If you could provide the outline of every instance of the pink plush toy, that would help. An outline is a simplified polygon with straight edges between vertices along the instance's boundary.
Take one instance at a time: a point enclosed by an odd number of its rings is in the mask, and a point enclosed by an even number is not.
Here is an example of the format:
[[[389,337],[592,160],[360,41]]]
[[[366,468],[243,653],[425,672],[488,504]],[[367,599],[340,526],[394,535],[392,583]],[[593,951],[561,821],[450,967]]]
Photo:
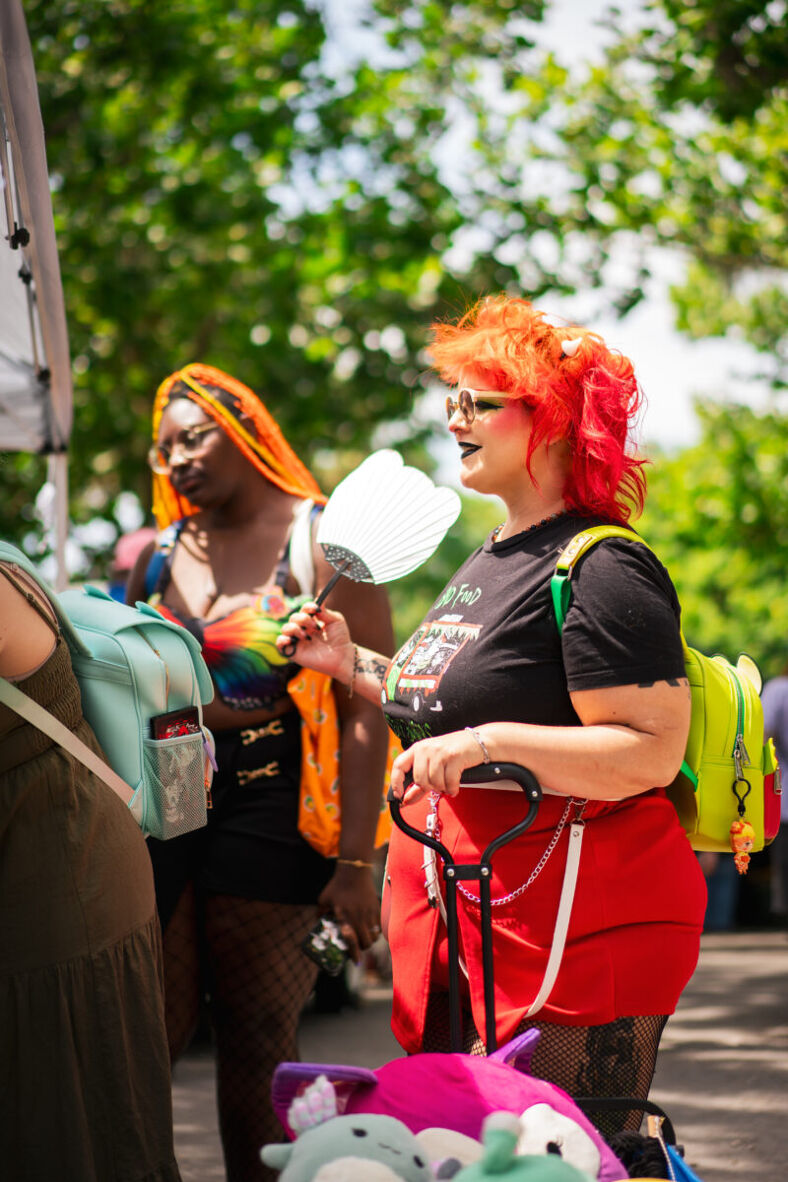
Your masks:
[[[324,1075],[335,1085],[339,1112],[387,1114],[401,1121],[415,1134],[427,1129],[453,1130],[481,1142],[484,1117],[495,1111],[508,1111],[520,1117],[523,1130],[518,1152],[531,1154],[546,1153],[549,1145],[560,1145],[563,1157],[596,1182],[617,1182],[628,1175],[626,1169],[571,1098],[559,1087],[525,1074],[539,1032],[530,1030],[487,1058],[459,1054],[419,1054],[394,1060],[374,1071],[342,1065],[282,1063],[275,1072],[272,1093],[274,1110],[292,1137],[286,1116],[292,1100],[319,1075]]]

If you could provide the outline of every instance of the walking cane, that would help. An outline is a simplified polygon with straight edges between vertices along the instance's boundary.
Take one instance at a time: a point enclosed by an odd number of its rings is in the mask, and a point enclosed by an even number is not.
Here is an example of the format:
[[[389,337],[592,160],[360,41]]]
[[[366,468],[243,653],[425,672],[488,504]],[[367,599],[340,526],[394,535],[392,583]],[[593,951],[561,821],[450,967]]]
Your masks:
[[[477,864],[456,864],[448,849],[436,838],[413,827],[401,817],[401,805],[389,789],[388,800],[393,821],[405,834],[439,854],[443,863],[448,944],[449,980],[450,1037],[452,1051],[462,1051],[462,1031],[460,1010],[458,925],[457,914],[457,882],[478,880],[481,918],[482,958],[487,1054],[491,1054],[497,1047],[495,1015],[490,882],[492,873],[491,859],[499,849],[524,833],[535,819],[542,796],[541,787],[532,772],[519,764],[494,762],[467,769],[461,776],[461,784],[489,784],[498,781],[515,781],[522,789],[529,803],[528,812],[522,820],[489,843]]]

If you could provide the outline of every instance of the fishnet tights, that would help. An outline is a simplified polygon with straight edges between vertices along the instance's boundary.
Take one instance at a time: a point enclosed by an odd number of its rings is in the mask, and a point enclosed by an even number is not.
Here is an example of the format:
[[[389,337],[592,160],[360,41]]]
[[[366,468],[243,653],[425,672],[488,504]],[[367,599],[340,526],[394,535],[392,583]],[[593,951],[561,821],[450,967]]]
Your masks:
[[[515,1030],[516,1035],[536,1026],[540,1031],[540,1038],[532,1057],[530,1071],[533,1076],[555,1084],[573,1096],[615,1096],[647,1100],[654,1072],[658,1045],[668,1017],[657,1015],[620,1018],[608,1024],[584,1027],[563,1026],[532,1019],[524,1019]],[[427,1015],[422,1050],[444,1053],[450,1049],[448,994],[431,994]],[[605,1138],[623,1130],[638,1130],[643,1111],[633,1108],[614,1112],[588,1112],[589,1117]],[[478,1033],[468,1012],[463,1011],[463,1051],[481,1057],[486,1054],[485,1045]]]
[[[300,944],[317,917],[317,907],[263,902],[227,896],[208,896],[204,903],[204,938],[211,1016],[216,1039],[218,1112],[228,1182],[272,1182],[278,1175],[261,1164],[258,1151],[264,1143],[285,1140],[284,1132],[272,1109],[270,1095],[273,1070],[280,1061],[297,1059],[297,1024],[317,976],[317,967],[300,951]],[[187,1046],[198,1018],[201,984],[197,913],[193,890],[186,891],[165,931],[165,1007],[171,1051],[174,1058]],[[186,935],[191,919],[191,943]]]
[[[201,963],[200,923],[193,884],[189,883],[184,890],[163,933],[165,1013],[166,1027],[171,1061],[175,1062],[187,1048],[197,1027],[202,997],[205,993]]]

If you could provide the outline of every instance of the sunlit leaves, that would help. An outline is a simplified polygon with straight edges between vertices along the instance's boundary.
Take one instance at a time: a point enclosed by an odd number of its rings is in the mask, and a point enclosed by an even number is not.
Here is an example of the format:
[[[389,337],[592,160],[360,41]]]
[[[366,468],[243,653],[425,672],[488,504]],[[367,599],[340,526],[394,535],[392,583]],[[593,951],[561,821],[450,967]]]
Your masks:
[[[785,3],[762,0],[680,0],[652,0],[647,10],[653,21],[640,31],[618,39],[585,79],[573,79],[552,115],[563,158],[573,178],[564,213],[564,233],[576,228],[600,243],[600,265],[618,237],[635,232],[638,237],[629,254],[630,285],[616,302],[621,313],[642,297],[650,250],[657,245],[683,250],[690,261],[685,283],[676,287],[679,327],[695,335],[741,333],[757,348],[773,354],[785,349],[785,321],[780,325],[782,279],[788,260],[788,226],[784,196],[788,188],[788,59],[785,52]],[[784,384],[784,373],[765,367],[776,387]]]
[[[785,665],[788,630],[788,596],[784,593],[788,564],[788,415],[774,411],[758,414],[745,405],[699,406],[703,430],[702,442],[672,458],[658,457],[650,476],[647,509],[638,527],[653,544],[673,575],[682,603],[684,630],[689,642],[708,651],[721,651],[733,658],[745,650],[759,662],[765,675],[774,675]]]
[[[440,265],[440,255],[463,220],[432,153],[443,133],[459,46],[471,72],[482,57],[511,60],[525,41],[507,22],[541,14],[536,0],[519,13],[477,4],[454,6],[449,29],[442,24],[441,5],[421,5],[421,33],[413,40],[415,6],[386,5],[390,33],[401,27],[409,57],[375,66],[350,53],[347,68],[327,72],[323,64],[328,43],[322,5],[302,0],[200,0],[155,6],[140,0],[29,0],[26,13],[36,63],[50,170],[56,179],[54,205],[74,367],[76,415],[71,455],[74,520],[109,508],[121,489],[136,489],[147,503],[149,478],[144,464],[152,394],[163,374],[197,357],[218,364],[245,380],[269,400],[284,428],[307,458],[324,448],[367,444],[376,423],[407,416],[420,370],[425,331],[447,286],[453,299],[457,286]],[[400,333],[394,350],[381,343],[391,325]],[[19,533],[18,512],[5,528]],[[25,481],[31,468],[15,467]]]

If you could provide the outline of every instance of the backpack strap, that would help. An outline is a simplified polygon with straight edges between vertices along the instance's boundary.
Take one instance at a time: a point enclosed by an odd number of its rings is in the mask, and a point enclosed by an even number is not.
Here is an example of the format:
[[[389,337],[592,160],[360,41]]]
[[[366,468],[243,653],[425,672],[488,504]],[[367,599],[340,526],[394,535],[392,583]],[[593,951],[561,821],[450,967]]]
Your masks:
[[[60,634],[57,622],[57,616],[47,612],[40,600],[30,589],[29,585],[11,573],[4,561],[0,560],[0,572],[15,588],[25,599],[50,628],[57,638]],[[26,576],[35,586],[39,586],[37,580],[33,580]],[[14,569],[21,570],[16,563]],[[52,613],[56,612],[53,606]]]
[[[598,542],[611,537],[621,537],[636,541],[650,549],[647,543],[634,531],[624,526],[605,525],[592,527],[576,534],[561,552],[557,560],[554,574],[551,580],[551,593],[559,635],[562,631],[566,613],[571,601],[571,578],[578,561]]]
[[[46,734],[72,755],[118,794],[128,806],[135,792],[113,769],[53,715],[11,681],[0,675],[0,701],[32,725]],[[63,612],[56,595],[47,586],[20,552],[8,553],[4,542],[0,554],[0,570],[57,634],[57,625],[34,594],[17,575],[25,576],[38,586],[51,604],[63,632],[71,648],[88,653]]]
[[[595,545],[602,540],[613,537],[619,537],[635,541],[654,553],[653,548],[635,531],[623,526],[610,525],[592,527],[576,534],[564,548],[557,559],[555,571],[551,579],[550,588],[557,626],[560,636],[571,599],[571,576],[579,560]],[[697,776],[684,758],[679,771],[688,778],[695,789],[697,785]],[[680,635],[683,648],[686,652],[687,647],[683,632],[680,627]]]
[[[302,594],[314,595],[315,574],[312,544],[313,525],[322,511],[323,506],[308,499],[297,507],[285,547],[276,568],[274,581],[277,586],[284,588],[291,573],[295,578]]]
[[[46,734],[67,751],[112,789],[130,807],[136,792],[103,760],[69,729],[37,702],[4,677],[0,677],[0,700],[32,725]]]
[[[172,563],[174,551],[187,519],[182,518],[164,529],[157,537],[156,546],[150,558],[145,572],[144,587],[145,600],[149,600],[156,593],[162,595],[170,580]]]
[[[55,612],[58,624],[72,654],[86,657],[90,655],[88,648],[77,633],[63,609],[58,595],[38,573],[32,563],[20,550],[8,543],[0,541],[0,562],[7,563],[13,573],[25,575],[37,584]]]

